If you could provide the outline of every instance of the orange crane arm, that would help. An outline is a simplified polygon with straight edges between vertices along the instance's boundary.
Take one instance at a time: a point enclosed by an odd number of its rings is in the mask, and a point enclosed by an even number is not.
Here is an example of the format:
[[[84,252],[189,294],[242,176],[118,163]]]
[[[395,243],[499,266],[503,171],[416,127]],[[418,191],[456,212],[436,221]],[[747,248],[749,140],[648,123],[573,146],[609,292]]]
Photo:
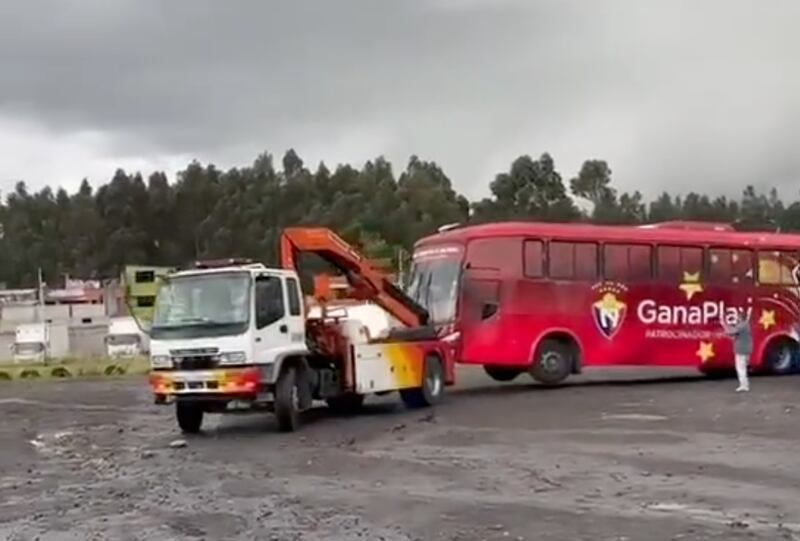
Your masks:
[[[332,231],[326,228],[314,227],[296,227],[284,229],[280,242],[280,260],[283,268],[297,271],[297,254],[302,253],[313,253],[321,257],[342,271],[350,284],[358,293],[361,298],[373,301],[406,326],[417,327],[427,325],[429,317],[428,312],[391,282],[386,275],[373,267],[368,260]]]

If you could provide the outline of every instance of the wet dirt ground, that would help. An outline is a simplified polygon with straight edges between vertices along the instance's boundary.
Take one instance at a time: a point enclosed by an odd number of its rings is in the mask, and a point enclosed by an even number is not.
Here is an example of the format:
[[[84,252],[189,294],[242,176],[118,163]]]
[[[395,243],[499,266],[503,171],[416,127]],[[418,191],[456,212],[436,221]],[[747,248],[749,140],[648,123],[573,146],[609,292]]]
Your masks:
[[[169,408],[153,406],[143,379],[2,384],[0,388],[0,539],[17,540],[256,540],[601,540],[800,539],[800,377],[754,378],[751,394],[734,394],[735,381],[655,375],[651,372],[604,372],[585,375],[558,389],[543,389],[525,376],[510,384],[493,384],[480,370],[462,369],[459,385],[436,410],[406,411],[393,396],[371,401],[363,415],[351,418],[331,417],[323,408],[310,414],[301,432],[277,434],[271,419],[265,415],[207,418],[203,435],[187,438],[185,448],[171,448],[170,443],[180,437]]]

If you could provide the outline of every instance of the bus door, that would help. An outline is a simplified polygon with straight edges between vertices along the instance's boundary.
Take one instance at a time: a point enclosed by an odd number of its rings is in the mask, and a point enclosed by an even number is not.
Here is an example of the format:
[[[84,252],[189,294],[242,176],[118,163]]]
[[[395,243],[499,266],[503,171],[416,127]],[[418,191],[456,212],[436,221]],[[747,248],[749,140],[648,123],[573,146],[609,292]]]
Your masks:
[[[501,282],[497,273],[489,271],[476,271],[465,269],[463,279],[462,295],[460,300],[461,362],[472,363],[490,362],[495,360],[497,345],[500,339],[500,300]]]

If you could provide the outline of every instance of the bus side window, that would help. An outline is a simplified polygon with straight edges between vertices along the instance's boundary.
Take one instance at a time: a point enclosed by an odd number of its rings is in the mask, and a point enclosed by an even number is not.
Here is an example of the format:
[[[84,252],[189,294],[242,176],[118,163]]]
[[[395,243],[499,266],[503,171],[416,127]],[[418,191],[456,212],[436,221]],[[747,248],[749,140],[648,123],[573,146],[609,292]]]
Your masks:
[[[758,254],[758,279],[759,283],[769,285],[798,285],[795,271],[798,265],[798,259],[795,253],[784,251],[760,251]]]
[[[658,277],[666,281],[679,283],[688,278],[695,278],[700,279],[703,274],[703,249],[699,247],[658,246]]]
[[[524,276],[531,278],[540,278],[544,276],[544,243],[540,240],[526,240],[524,243],[524,251],[523,255],[524,265]]]
[[[506,238],[490,238],[473,240],[469,244],[467,249],[466,264],[469,268],[500,271],[503,275],[520,276],[522,272],[522,261],[519,256],[522,239],[511,237]]]
[[[579,242],[550,241],[549,246],[549,276],[554,279],[561,280],[594,281],[597,277],[597,245],[593,243]]]
[[[735,283],[753,283],[755,278],[754,267],[754,262],[753,251],[742,249],[740,250],[733,250],[731,256],[731,265],[732,281]]]
[[[709,249],[709,280],[716,283],[725,284],[740,284],[751,283],[753,280],[753,259],[750,250],[714,248]]]
[[[713,282],[724,284],[735,282],[737,281],[733,273],[732,262],[732,251],[728,249],[719,249],[713,248],[709,250],[709,280]]]
[[[652,274],[652,246],[645,245],[623,244],[606,244],[604,248],[604,279],[626,282],[645,281],[650,279]]]

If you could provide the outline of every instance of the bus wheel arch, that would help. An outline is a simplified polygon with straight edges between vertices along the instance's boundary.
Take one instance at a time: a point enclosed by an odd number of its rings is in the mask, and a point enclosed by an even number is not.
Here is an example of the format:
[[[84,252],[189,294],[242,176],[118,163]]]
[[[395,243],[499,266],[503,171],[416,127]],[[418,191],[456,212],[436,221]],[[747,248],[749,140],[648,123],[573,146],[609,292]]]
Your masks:
[[[581,348],[576,338],[570,333],[563,331],[556,331],[547,334],[538,341],[535,347],[530,372],[534,379],[546,385],[558,385],[571,374],[580,373],[581,361]]]
[[[789,374],[798,371],[800,360],[800,345],[796,339],[791,336],[785,334],[781,334],[772,337],[767,340],[761,350],[759,356],[761,368],[766,372],[779,375]]]

